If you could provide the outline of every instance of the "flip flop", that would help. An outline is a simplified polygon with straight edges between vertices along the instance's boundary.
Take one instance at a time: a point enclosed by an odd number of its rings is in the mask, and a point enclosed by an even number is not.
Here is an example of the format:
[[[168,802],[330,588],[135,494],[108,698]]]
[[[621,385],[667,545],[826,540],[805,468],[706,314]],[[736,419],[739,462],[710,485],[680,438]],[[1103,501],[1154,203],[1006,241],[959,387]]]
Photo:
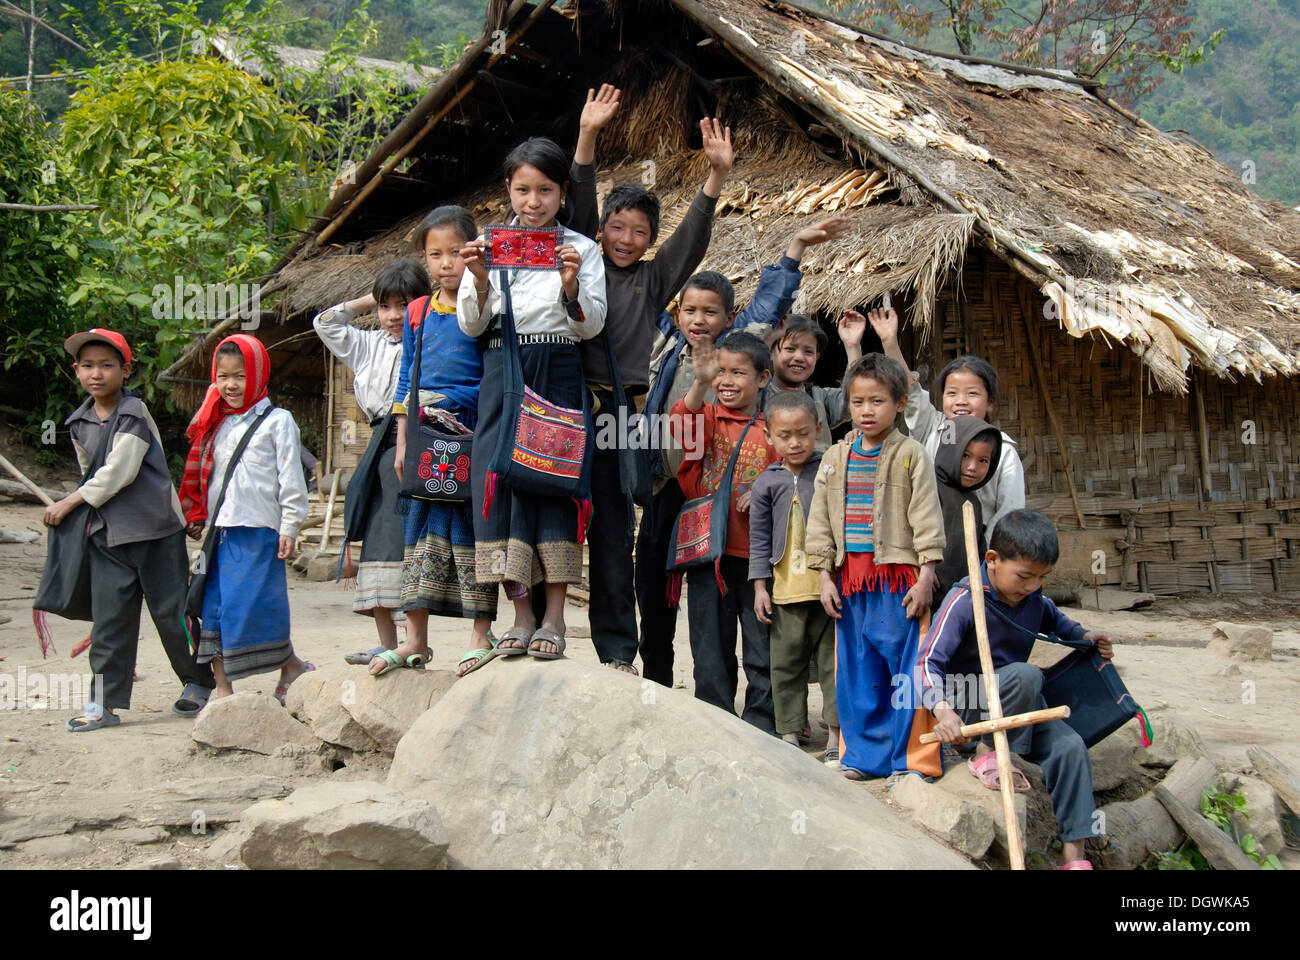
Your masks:
[[[979,779],[982,785],[991,790],[1000,790],[1000,779],[997,765],[996,752],[991,751],[978,760],[974,759],[967,761],[967,767],[971,774]],[[1024,773],[1012,765],[1011,769],[1013,784],[1013,791],[1017,793],[1030,793],[1031,786]]]
[[[841,766],[842,773],[845,778],[851,781],[858,782],[864,781],[868,778],[865,773],[854,768],[846,767]]]
[[[604,664],[618,671],[628,673],[635,676],[639,676],[639,672],[633,663],[627,661],[617,660],[604,661]]]
[[[91,703],[85,708],[81,714],[68,720],[65,726],[68,731],[73,733],[93,731],[105,727],[115,726],[121,724],[121,717],[104,711],[95,704]],[[82,721],[79,726],[76,721]]]
[[[425,664],[431,662],[432,658],[431,651],[423,653],[416,653],[412,654],[406,658],[405,664],[408,668],[417,669],[423,669]]]
[[[505,632],[497,643],[498,655],[504,657],[523,655],[528,652],[527,648],[535,630],[531,628],[514,627]],[[508,640],[517,640],[522,645],[509,647],[501,646]]]
[[[208,702],[212,690],[193,683],[186,683],[180,696],[174,703],[172,709],[175,714],[186,717],[192,717],[198,714]]]
[[[384,667],[376,674],[372,674],[375,678],[382,676],[391,671],[400,668],[404,668],[408,665],[406,659],[404,658],[394,650],[384,649],[381,653],[376,655],[371,662],[375,659],[381,659],[384,663]]]
[[[564,653],[566,645],[564,637],[550,629],[539,627],[533,632],[528,645],[527,653],[530,657],[547,660],[564,658]],[[533,650],[533,644],[542,642],[552,642],[558,649],[553,653],[545,653]]]
[[[282,706],[286,705],[286,698],[289,687],[293,681],[289,683],[281,683],[276,686],[273,696],[279,701]],[[303,673],[315,671],[316,668],[312,662],[304,661],[304,669]],[[298,676],[293,679],[298,679]]]
[[[344,659],[346,663],[354,665],[367,665],[377,656],[381,655],[386,648],[380,645],[368,651],[352,653],[345,655]]]
[[[1084,859],[1069,861],[1060,865],[1056,870],[1094,870],[1093,866],[1090,861]]]
[[[828,766],[839,767],[839,753],[838,749],[828,749],[820,758],[823,763]]]
[[[464,677],[499,655],[495,647],[474,649],[464,654],[457,664],[458,668],[467,662],[471,664],[462,672],[457,673],[459,677]]]

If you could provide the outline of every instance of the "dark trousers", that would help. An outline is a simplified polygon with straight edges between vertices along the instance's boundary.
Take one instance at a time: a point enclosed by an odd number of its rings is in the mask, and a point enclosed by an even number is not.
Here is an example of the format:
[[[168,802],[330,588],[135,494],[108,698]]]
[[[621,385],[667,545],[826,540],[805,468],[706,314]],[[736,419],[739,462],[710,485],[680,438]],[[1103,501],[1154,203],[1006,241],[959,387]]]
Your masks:
[[[650,506],[644,509],[636,540],[635,559],[635,592],[641,618],[640,651],[643,677],[669,687],[673,685],[674,642],[678,608],[667,601],[668,577],[666,566],[672,542],[673,526],[685,500],[676,479],[669,481],[654,497]]]
[[[742,719],[766,732],[775,733],[774,711],[769,667],[770,659],[768,626],[759,621],[754,611],[754,590],[748,575],[748,559],[723,555],[720,570],[726,593],[720,593],[713,565],[687,570],[689,632],[694,665],[695,697],[733,713],[738,683],[738,667],[736,655],[737,625],[739,621],[742,657],[747,683]]]
[[[1049,792],[1063,841],[1083,840],[1094,835],[1093,822],[1094,805],[1092,772],[1089,754],[1080,735],[1063,720],[1056,720],[1007,731],[1008,749],[1041,767],[1045,785]],[[1048,708],[1042,695],[1043,671],[1027,662],[1014,662],[996,670],[999,698],[1004,716]],[[988,713],[977,704],[957,711],[965,724],[987,719]],[[992,734],[982,738],[989,746],[993,745]],[[983,692],[983,677],[979,681],[979,691]]]
[[[839,727],[835,681],[835,621],[827,615],[820,601],[801,601],[789,603],[773,602],[770,629],[770,668],[777,732],[781,734],[800,733],[808,718],[809,663],[816,665],[823,699],[823,717],[830,727]]]
[[[209,664],[198,665],[190,651],[185,626],[185,606],[188,582],[188,561],[183,531],[163,538],[109,547],[103,528],[90,537],[89,544],[93,625],[88,659],[93,673],[103,678],[103,706],[112,709],[129,709],[137,654],[142,596],[147,606],[173,670],[182,683],[192,683],[210,689],[216,685]]]
[[[630,501],[620,488],[618,451],[597,448],[592,459],[592,516],[587,534],[590,594],[589,615],[593,643],[602,662],[614,660],[630,663],[635,660],[638,648],[633,561],[633,515]]]

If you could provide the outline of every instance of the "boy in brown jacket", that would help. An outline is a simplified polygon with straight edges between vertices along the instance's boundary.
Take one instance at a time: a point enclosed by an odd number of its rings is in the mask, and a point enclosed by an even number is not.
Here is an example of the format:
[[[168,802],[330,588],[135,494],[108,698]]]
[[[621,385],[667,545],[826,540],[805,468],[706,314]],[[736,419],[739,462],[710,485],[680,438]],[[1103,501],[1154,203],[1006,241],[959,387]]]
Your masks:
[[[819,570],[821,601],[828,615],[837,620],[836,692],[841,734],[840,762],[846,777],[854,781],[909,770],[908,742],[914,711],[909,703],[898,709],[891,704],[895,676],[908,677],[917,656],[920,635],[918,619],[927,611],[946,541],[932,465],[920,444],[898,432],[893,423],[907,401],[906,372],[899,363],[881,354],[868,354],[849,368],[842,384],[859,437],[850,445],[838,444],[825,453],[816,478],[806,540],[808,566]]]

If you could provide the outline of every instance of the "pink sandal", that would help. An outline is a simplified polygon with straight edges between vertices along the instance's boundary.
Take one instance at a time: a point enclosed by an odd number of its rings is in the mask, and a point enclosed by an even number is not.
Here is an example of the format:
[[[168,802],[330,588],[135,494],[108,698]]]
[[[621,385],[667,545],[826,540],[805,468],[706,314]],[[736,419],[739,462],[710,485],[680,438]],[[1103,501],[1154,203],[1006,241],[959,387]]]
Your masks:
[[[286,706],[286,697],[290,684],[281,683],[276,686],[273,696],[279,701],[282,706]],[[304,661],[304,669],[303,673],[314,671],[316,668],[312,662]]]
[[[967,762],[967,767],[971,774],[979,779],[982,785],[991,790],[1000,791],[1000,781],[995,750],[990,752],[978,759],[973,759]],[[1030,793],[1031,786],[1024,773],[1012,765],[1011,769],[1014,793]]]
[[[1090,861],[1084,859],[1079,860],[1073,860],[1062,864],[1055,869],[1059,870],[1088,870],[1090,871],[1094,869]]]

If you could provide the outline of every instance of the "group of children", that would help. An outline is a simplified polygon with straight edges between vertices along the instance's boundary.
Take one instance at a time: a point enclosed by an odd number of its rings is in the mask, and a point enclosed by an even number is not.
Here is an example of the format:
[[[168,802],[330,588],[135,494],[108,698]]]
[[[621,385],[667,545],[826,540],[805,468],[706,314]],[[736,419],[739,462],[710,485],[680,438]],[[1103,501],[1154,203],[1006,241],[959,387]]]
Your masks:
[[[714,494],[733,460],[724,549],[716,563],[685,570],[696,697],[734,714],[738,682],[737,637],[746,678],[743,719],[796,744],[811,738],[807,687],[814,668],[831,741],[825,758],[854,780],[930,770],[915,761],[916,711],[890,705],[896,680],[920,667],[928,685],[974,663],[961,507],[976,507],[986,595],[1032,626],[1079,631],[1038,590],[1056,557],[1055,534],[1044,517],[1024,510],[1024,475],[1012,440],[989,423],[997,402],[997,374],[978,357],[959,356],[938,376],[939,409],[904,364],[894,310],[844,311],[837,328],[850,365],[839,389],[810,382],[828,339],[816,320],[790,314],[806,247],[836,239],[849,221],[837,216],[797,232],[779,262],[765,267],[751,304],[738,311],[732,284],[719,273],[696,271],[708,248],[715,205],[734,162],[730,130],[711,118],[699,124],[709,175],[676,229],[646,261],[660,230],[659,199],[640,184],[617,185],[597,203],[594,160],[595,137],[620,107],[618,90],[605,86],[588,94],[574,157],[546,137],[526,140],[507,157],[503,175],[515,226],[562,229],[557,270],[492,269],[474,216],[461,206],[438,206],[419,224],[412,241],[415,255],[381,271],[370,295],[325,310],[314,323],[326,346],[355,372],[356,402],[375,432],[347,495],[365,516],[354,610],[374,617],[379,644],[349,657],[377,676],[429,662],[428,614],[472,619],[470,647],[456,669],[461,676],[498,657],[556,658],[565,654],[565,590],[582,578],[584,539],[590,552],[592,639],[603,664],[628,672],[671,686],[681,575],[667,572],[675,522],[686,501]],[[117,403],[136,419],[121,427],[105,467],[120,485],[95,477],[80,495],[100,508],[110,529],[102,554],[132,567],[195,709],[252,671],[281,669],[279,693],[306,668],[289,643],[283,562],[307,511],[295,427],[285,410],[273,410],[232,471],[226,504],[212,517],[216,487],[237,444],[268,407],[269,357],[256,339],[240,335],[222,342],[213,359],[213,384],[189,431],[193,444],[182,490],[186,529],[197,538],[205,519],[218,529],[193,667],[182,654],[174,610],[153,600],[164,582],[114,544],[110,498],[166,477],[127,464],[162,454],[144,406],[81,371],[92,361],[130,360],[100,337],[70,346],[101,425]],[[550,404],[584,412],[589,437],[594,416],[631,406],[667,425],[649,459],[651,493],[636,531],[628,463],[615,449],[589,447],[581,462],[583,497],[549,497],[500,479],[488,462],[517,415],[502,385],[516,361],[528,388]],[[1091,811],[1090,770],[1081,740],[1059,721],[1021,731],[1022,756],[1042,761],[1067,844],[1081,843]],[[469,501],[399,497],[410,427],[418,421],[473,440]],[[1024,644],[994,640],[994,663],[1014,689],[1003,706],[1030,709],[1038,696]],[[168,557],[167,590],[176,590],[180,506],[138,535]],[[106,618],[92,639],[92,667],[122,669],[134,644],[106,637],[116,622]],[[73,730],[103,725],[129,699],[129,680],[80,718]],[[943,744],[959,744],[962,715],[943,700],[927,710]],[[79,455],[90,447],[94,423],[84,409],[72,418]],[[499,584],[513,605],[513,625],[494,637]],[[981,744],[971,771],[997,786]],[[518,342],[514,355],[503,341],[502,314],[509,311]],[[374,308],[380,328],[360,331],[350,321]],[[885,352],[861,355],[868,322]],[[834,444],[831,431],[847,423],[852,433]]]

